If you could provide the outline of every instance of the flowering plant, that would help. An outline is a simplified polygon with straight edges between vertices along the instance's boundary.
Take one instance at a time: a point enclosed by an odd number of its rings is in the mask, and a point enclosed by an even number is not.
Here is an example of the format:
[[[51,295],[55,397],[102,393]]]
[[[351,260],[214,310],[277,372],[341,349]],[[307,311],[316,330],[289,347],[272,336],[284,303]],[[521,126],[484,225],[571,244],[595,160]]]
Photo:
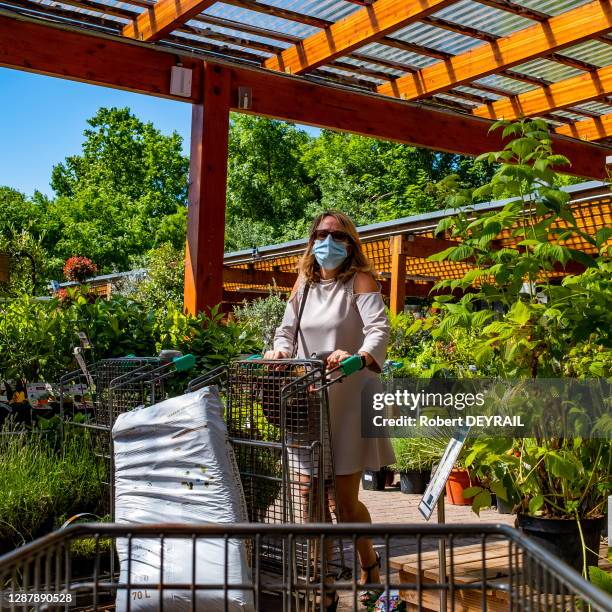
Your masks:
[[[73,256],[66,260],[63,268],[63,272],[67,280],[77,282],[81,282],[90,277],[95,275],[97,271],[97,267],[89,258],[80,256]]]

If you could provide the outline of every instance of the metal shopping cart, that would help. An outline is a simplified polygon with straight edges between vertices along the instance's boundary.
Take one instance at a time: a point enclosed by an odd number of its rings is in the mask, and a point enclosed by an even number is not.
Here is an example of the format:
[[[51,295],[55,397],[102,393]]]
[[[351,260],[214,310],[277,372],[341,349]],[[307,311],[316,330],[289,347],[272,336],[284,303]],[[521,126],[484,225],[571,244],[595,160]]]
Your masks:
[[[325,361],[329,353],[319,353],[308,359],[265,360],[257,356],[239,360],[203,375],[190,383],[188,389],[194,390],[211,385],[219,385],[225,396],[228,433],[233,446],[247,503],[249,520],[256,523],[303,523],[332,521],[328,500],[334,493],[334,479],[329,422],[328,387],[333,384],[341,384],[344,379],[363,367],[361,356],[351,356],[334,369],[326,370]],[[292,570],[308,581],[319,573],[342,572],[341,546],[335,545],[338,552],[331,566],[324,569],[316,562],[318,541],[306,541],[292,560],[294,566]],[[260,562],[264,567],[279,572],[286,570],[287,552],[282,543],[270,537],[260,544]]]
[[[50,534],[0,558],[0,610],[29,610],[72,609],[94,611],[115,609],[141,611],[190,609],[211,612],[236,609],[232,604],[237,593],[249,598],[249,605],[239,609],[265,612],[298,610],[298,595],[318,597],[317,610],[324,611],[326,602],[339,593],[339,611],[363,609],[358,603],[359,584],[355,548],[358,537],[371,537],[382,558],[381,584],[368,586],[381,589],[377,610],[440,610],[440,592],[446,592],[444,611],[473,611],[562,612],[580,610],[607,612],[612,608],[612,597],[585,581],[579,574],[518,531],[503,525],[389,525],[313,524],[297,525],[247,524],[225,525],[141,525],[81,524]],[[305,582],[291,572],[292,563],[283,577],[262,572],[261,558],[263,542],[270,536],[282,542],[291,557],[296,556],[304,541],[319,539],[320,563],[325,564],[326,542],[342,540],[353,568],[352,577],[329,583],[324,580]],[[255,561],[250,574],[238,581],[227,578],[230,544],[238,542],[253,549]],[[144,547],[159,550],[159,566],[155,568],[157,579],[143,581],[135,569],[136,551]],[[107,572],[103,551],[118,544],[125,552],[121,574]],[[165,554],[180,541],[188,551],[182,573],[164,563]],[[439,542],[444,541],[447,552],[447,573],[439,576],[435,560]],[[217,559],[203,559],[196,553],[203,543],[216,546]],[[215,561],[222,570],[205,580],[200,566]],[[84,560],[82,550],[92,551]],[[125,602],[115,608],[115,601]]]
[[[111,431],[116,418],[121,414],[136,408],[149,406],[181,392],[183,384],[180,380],[174,381],[178,374],[191,370],[195,364],[195,358],[192,354],[183,355],[179,351],[165,351],[154,357],[141,357],[131,356],[101,360],[87,365],[83,359],[78,359],[80,368],[64,375],[59,381],[60,407],[60,414],[62,422],[66,417],[74,417],[77,412],[84,414],[85,418],[73,421],[73,425],[90,429],[92,442],[95,446],[96,453],[107,461],[107,471],[99,477],[108,485],[110,492],[110,512],[113,517],[114,494],[113,487],[113,468]],[[68,404],[67,397],[71,397],[72,401]],[[75,402],[75,396],[79,398],[80,402]]]

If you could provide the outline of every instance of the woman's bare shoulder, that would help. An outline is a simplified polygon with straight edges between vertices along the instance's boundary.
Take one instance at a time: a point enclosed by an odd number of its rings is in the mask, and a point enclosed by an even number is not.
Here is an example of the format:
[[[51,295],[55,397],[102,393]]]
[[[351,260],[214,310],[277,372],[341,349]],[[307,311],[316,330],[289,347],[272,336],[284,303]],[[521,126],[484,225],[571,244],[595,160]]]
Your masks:
[[[363,272],[357,272],[355,276],[353,286],[354,294],[379,292],[380,289],[378,284],[371,275]]]

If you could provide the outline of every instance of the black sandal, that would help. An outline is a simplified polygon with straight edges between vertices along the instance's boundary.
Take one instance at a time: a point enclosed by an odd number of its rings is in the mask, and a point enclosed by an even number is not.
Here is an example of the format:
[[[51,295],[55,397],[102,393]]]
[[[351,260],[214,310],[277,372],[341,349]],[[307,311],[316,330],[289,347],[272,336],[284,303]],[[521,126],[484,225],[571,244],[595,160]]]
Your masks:
[[[336,612],[338,607],[340,598],[336,590],[326,590],[322,596],[322,597],[327,598],[331,598],[332,600],[330,604],[325,607],[326,612]],[[325,578],[335,578],[334,574],[328,574]]]
[[[359,597],[359,602],[366,606],[375,602],[383,591],[383,589],[378,590],[365,590],[360,592]],[[360,568],[366,573],[366,579],[365,584],[370,584],[372,581],[371,574],[373,570],[381,567],[381,561],[379,553],[375,551],[376,561],[369,566]]]
[[[326,612],[336,612],[337,610],[340,599],[339,595],[338,595],[337,591],[331,591],[325,595],[329,597],[333,595],[334,597],[333,601],[326,607]]]

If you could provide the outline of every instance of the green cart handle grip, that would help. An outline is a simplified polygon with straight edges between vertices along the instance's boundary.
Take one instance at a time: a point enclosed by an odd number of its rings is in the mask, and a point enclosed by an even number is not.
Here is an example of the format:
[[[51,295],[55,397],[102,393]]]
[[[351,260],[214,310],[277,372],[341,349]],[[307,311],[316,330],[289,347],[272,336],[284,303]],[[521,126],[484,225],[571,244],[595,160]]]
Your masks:
[[[353,355],[340,362],[339,366],[341,371],[345,376],[349,376],[354,373],[363,369],[364,365],[362,358],[362,356],[357,354],[358,355]]]
[[[195,367],[196,361],[196,357],[192,354],[187,354],[182,356],[173,358],[173,362],[174,366],[178,372],[182,372],[190,370]]]
[[[245,360],[253,360],[262,359],[263,357],[263,355],[259,354],[253,354],[246,358]]]

